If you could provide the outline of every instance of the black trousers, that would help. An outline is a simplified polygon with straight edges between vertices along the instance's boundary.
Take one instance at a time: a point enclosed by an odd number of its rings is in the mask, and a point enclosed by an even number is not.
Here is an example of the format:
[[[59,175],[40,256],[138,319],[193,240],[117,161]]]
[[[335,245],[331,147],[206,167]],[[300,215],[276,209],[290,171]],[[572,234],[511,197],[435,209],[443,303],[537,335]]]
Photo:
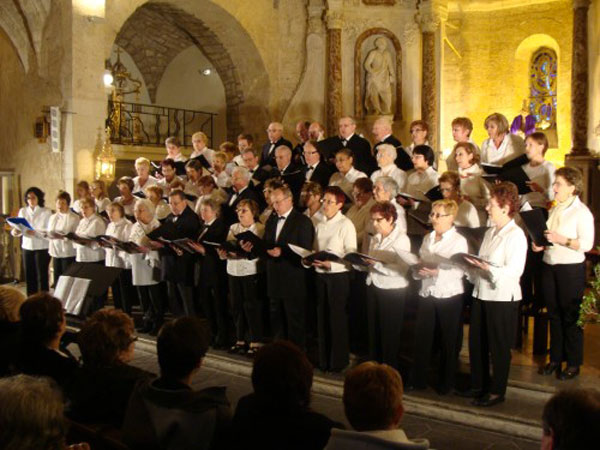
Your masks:
[[[56,257],[52,258],[54,277],[54,284],[55,286],[60,276],[64,274],[71,264],[72,265],[75,261],[75,257],[66,257],[62,258]]]
[[[511,349],[514,342],[520,301],[483,301],[473,297],[472,301],[469,337],[469,351],[471,370],[471,377],[472,389],[479,390],[493,394],[503,396],[506,390],[511,358]],[[490,354],[494,374],[490,377]]]
[[[550,361],[558,363],[566,360],[569,367],[579,367],[583,362],[583,331],[577,324],[581,304],[585,286],[585,263],[550,265],[543,263],[542,268],[542,290],[550,322]]]
[[[150,324],[156,329],[160,328],[164,321],[164,315],[163,298],[164,290],[161,282],[157,284],[142,286],[136,286],[137,291],[143,313],[143,321],[145,325]]]
[[[439,387],[442,392],[454,388],[454,378],[457,366],[456,351],[457,337],[460,326],[463,302],[463,294],[446,298],[419,297],[416,325],[414,363],[411,373],[411,384],[419,388],[427,386],[428,371],[436,329],[439,330],[441,350],[440,374]]]
[[[408,288],[390,289],[382,289],[370,284],[367,288],[367,303],[368,319],[369,341],[369,355],[371,359],[385,363],[399,370],[399,357],[400,341],[404,316],[404,310],[407,292]]]
[[[50,260],[50,256],[47,249],[37,250],[30,250],[22,249],[23,265],[25,273],[27,296],[32,295],[40,291],[49,291],[49,277],[48,272]]]
[[[123,269],[120,273],[118,277],[111,286],[112,290],[114,304],[115,308],[120,309],[131,316],[133,304],[137,302],[137,293],[132,283],[132,269]]]
[[[350,273],[350,294],[348,302],[349,328],[350,351],[359,355],[365,355],[368,351],[368,335],[367,312],[367,289],[366,282],[367,272],[354,271]]]
[[[191,316],[195,315],[194,300],[194,290],[193,286],[182,283],[176,283],[171,281],[167,281],[167,292],[169,307],[173,315],[177,317],[186,316]]]
[[[304,350],[306,346],[306,299],[304,294],[291,291],[284,297],[270,297],[269,302],[271,329],[274,339],[287,339],[293,342]]]
[[[263,317],[263,304],[259,289],[259,275],[239,276],[233,276],[229,275],[229,290],[231,295],[232,305],[232,312],[236,330],[236,339],[239,341],[261,342],[264,336]]]
[[[321,370],[340,370],[346,367],[349,362],[348,318],[347,309],[350,289],[348,272],[328,274],[317,273],[316,280],[317,302],[317,317],[319,362]]]
[[[227,292],[225,280],[214,280],[217,282],[208,285],[202,282],[196,287],[197,302],[205,318],[209,321],[211,328],[211,332],[214,343],[217,345],[225,346],[230,344],[230,321],[227,300]]]

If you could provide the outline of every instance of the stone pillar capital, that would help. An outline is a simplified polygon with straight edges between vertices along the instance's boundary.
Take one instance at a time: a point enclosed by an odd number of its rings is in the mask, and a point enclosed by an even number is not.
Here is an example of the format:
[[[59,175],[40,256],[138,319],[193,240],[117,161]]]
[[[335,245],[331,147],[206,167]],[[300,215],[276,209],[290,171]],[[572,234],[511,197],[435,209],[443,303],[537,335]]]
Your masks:
[[[341,30],[343,26],[343,16],[341,12],[328,10],[326,14],[326,22],[328,30]]]
[[[589,8],[591,4],[591,0],[573,0],[573,9],[585,8],[587,9]]]
[[[415,19],[421,28],[421,31],[425,33],[429,32],[432,33],[436,31],[440,25],[448,19],[448,9],[447,0],[425,0],[419,7],[415,16]]]

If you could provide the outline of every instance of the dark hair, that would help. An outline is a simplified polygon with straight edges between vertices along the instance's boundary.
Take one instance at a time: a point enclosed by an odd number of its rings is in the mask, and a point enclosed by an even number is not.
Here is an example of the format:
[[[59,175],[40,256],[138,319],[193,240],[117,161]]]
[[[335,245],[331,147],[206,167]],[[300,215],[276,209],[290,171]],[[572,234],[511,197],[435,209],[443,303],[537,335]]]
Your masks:
[[[185,193],[180,189],[173,189],[175,190],[171,190],[168,196],[169,198],[177,196],[181,201],[186,201]]]
[[[210,338],[210,333],[208,321],[194,317],[181,317],[165,324],[160,331],[157,340],[157,346],[158,360],[162,376],[172,378],[179,380],[187,376],[198,366],[208,350]]]
[[[411,122],[409,128],[409,132],[413,130],[411,129],[416,126],[420,126],[425,131],[428,133],[429,131],[429,126],[427,122],[423,120],[415,120]]]
[[[361,178],[360,178],[355,181],[353,186],[363,193],[372,193],[373,191],[373,182],[370,178],[365,177]]]
[[[433,150],[430,146],[426,145],[419,145],[415,146],[412,153],[415,154],[422,155],[426,161],[427,161],[429,166],[433,166],[435,161],[435,155]]]
[[[563,450],[575,450],[597,448],[597,436],[596,429],[600,421],[600,392],[594,389],[584,389],[580,388],[564,390],[557,393],[546,403],[542,416],[543,434],[553,436],[553,448]]]
[[[328,194],[332,195],[336,198],[336,203],[339,204],[339,203],[344,204],[346,199],[346,195],[342,189],[338,186],[329,186],[323,190],[323,197]]]
[[[210,175],[204,175],[199,178],[197,184],[204,187],[207,186],[211,186],[214,188],[218,188],[218,186],[216,182],[212,176]]]
[[[249,144],[253,144],[254,142],[253,136],[250,134],[246,133],[243,133],[238,135],[237,140],[246,140]]]
[[[454,147],[452,151],[455,159],[456,153],[459,148],[463,148],[466,153],[473,156],[472,160],[472,164],[478,164],[480,161],[480,157],[479,152],[477,148],[473,143],[469,142],[458,142]]]
[[[490,192],[490,198],[494,198],[500,208],[507,206],[510,208],[508,214],[511,219],[520,210],[520,203],[518,189],[514,183],[505,181],[492,186]]]
[[[24,200],[27,205],[27,197],[29,193],[32,193],[37,197],[38,201],[38,206],[43,207],[44,207],[45,203],[45,198],[44,200],[45,195],[43,191],[40,189],[36,187],[29,187],[26,191],[24,196]]]
[[[127,185],[130,191],[133,191],[134,186],[134,182],[132,178],[128,176],[124,176],[118,179],[117,186],[119,186],[122,184],[123,184]]]
[[[117,364],[120,352],[127,350],[133,341],[134,329],[134,322],[125,312],[115,309],[103,309],[96,312],[85,321],[78,335],[78,341],[84,365],[88,367],[105,367]]]
[[[443,183],[441,182],[446,182],[451,184],[454,190],[459,191],[460,189],[460,178],[459,174],[455,171],[445,171],[440,177],[438,181],[439,184]]]
[[[575,188],[573,195],[578,196],[583,192],[584,185],[583,184],[583,175],[580,169],[573,167],[565,166],[556,170],[555,174],[555,178],[561,176],[570,186],[574,186]]]
[[[375,203],[370,210],[370,214],[378,213],[382,215],[386,220],[393,219],[392,222],[395,223],[397,219],[398,215],[397,209],[392,203],[388,202],[383,202],[379,203]]]
[[[549,143],[546,135],[542,132],[534,132],[532,133],[526,137],[525,142],[529,139],[533,140],[535,142],[539,145],[543,145],[542,153],[544,156],[549,146]]]
[[[166,138],[165,142],[165,146],[169,144],[175,145],[177,147],[181,147],[181,143],[178,137],[173,136],[169,136],[171,137]]]
[[[336,156],[341,153],[353,159],[354,159],[354,154],[352,150],[348,148],[342,148],[338,150],[335,153]]]
[[[71,197],[69,193],[61,190],[61,191],[58,192],[56,199],[59,200],[65,200],[68,206],[71,202]]]
[[[219,146],[219,150],[227,153],[231,153],[235,154],[238,150],[237,145],[232,142],[228,141],[223,141]]]
[[[187,169],[189,168],[193,169],[197,171],[202,171],[202,169],[203,167],[201,162],[197,159],[191,159],[185,164],[185,168]]]
[[[304,352],[291,342],[280,340],[262,347],[256,354],[251,378],[255,394],[270,405],[274,409],[285,411],[291,411],[308,408],[310,401],[310,396],[313,378],[313,367]]]
[[[171,158],[167,158],[161,161],[161,167],[168,166],[173,167],[171,168],[176,169],[176,165],[175,161]]]
[[[21,325],[23,334],[23,338],[28,344],[35,345],[46,345],[59,333],[64,317],[63,307],[61,301],[46,292],[41,292],[31,296],[21,305],[20,309]]]

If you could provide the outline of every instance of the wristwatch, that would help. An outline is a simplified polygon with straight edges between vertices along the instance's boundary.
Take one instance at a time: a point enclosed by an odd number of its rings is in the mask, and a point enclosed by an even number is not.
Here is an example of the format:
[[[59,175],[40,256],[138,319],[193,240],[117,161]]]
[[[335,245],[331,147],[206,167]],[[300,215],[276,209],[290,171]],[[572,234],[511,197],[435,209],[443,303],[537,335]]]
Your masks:
[[[570,248],[571,246],[572,240],[569,238],[567,238],[566,245],[566,247]]]

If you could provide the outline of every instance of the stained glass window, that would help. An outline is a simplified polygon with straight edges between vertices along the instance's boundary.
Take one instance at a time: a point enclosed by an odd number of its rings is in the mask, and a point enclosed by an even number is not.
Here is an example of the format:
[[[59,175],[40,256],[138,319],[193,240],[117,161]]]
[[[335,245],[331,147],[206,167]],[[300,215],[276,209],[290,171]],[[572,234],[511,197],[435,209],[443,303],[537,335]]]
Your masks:
[[[536,119],[536,128],[544,130],[556,128],[557,94],[557,57],[555,52],[551,49],[542,47],[533,54],[530,65],[529,102],[529,108],[530,112]]]

